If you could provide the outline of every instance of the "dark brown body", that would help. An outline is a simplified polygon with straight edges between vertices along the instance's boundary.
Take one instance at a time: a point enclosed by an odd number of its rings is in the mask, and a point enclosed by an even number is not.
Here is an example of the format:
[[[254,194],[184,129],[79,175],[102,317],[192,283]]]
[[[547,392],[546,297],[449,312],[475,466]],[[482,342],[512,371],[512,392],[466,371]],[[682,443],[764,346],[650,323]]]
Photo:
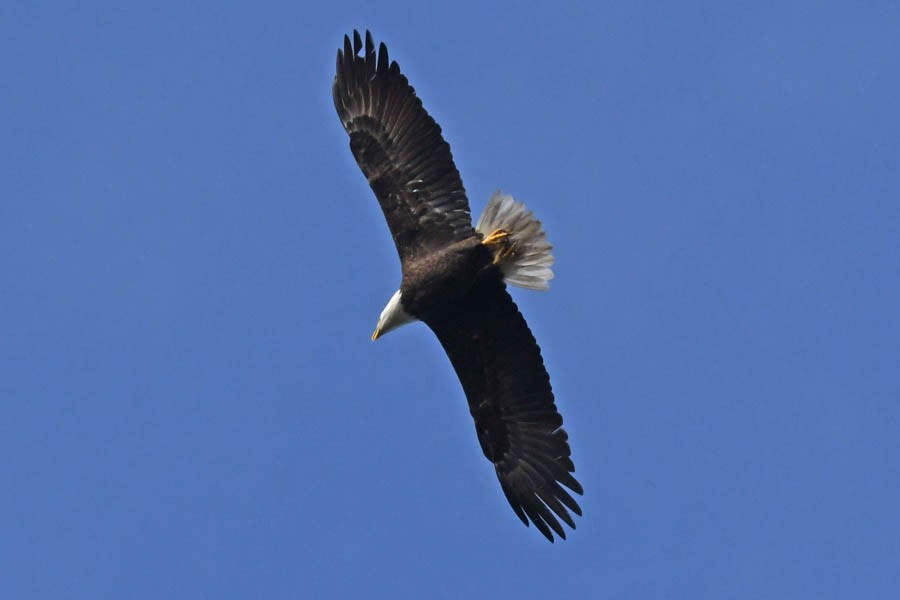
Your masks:
[[[466,305],[475,288],[490,281],[492,287],[502,281],[502,273],[493,263],[493,255],[490,249],[481,243],[481,235],[475,235],[469,238],[456,242],[407,264],[401,285],[401,303],[405,311],[427,324],[446,319]]]

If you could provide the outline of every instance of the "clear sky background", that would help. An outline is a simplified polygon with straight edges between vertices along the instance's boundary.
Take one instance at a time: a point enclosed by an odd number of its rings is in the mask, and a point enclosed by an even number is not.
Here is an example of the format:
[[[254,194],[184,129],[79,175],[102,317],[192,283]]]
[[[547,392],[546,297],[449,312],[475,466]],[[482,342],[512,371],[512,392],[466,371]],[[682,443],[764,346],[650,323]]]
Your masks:
[[[406,597],[755,598],[895,598],[900,587],[900,5],[895,2],[720,3],[437,4],[366,1],[333,3],[174,3],[166,5],[4,2],[0,12],[0,594],[4,598],[194,598]],[[551,545],[512,514],[478,445],[461,389],[437,341],[421,323],[369,341],[379,312],[399,283],[399,264],[380,210],[353,160],[330,98],[335,51],[352,28],[371,28],[399,62],[451,144],[476,216],[496,188],[517,196],[542,219],[555,247],[557,277],[549,293],[512,291],[543,349],[584,489],[584,516],[566,541]]]

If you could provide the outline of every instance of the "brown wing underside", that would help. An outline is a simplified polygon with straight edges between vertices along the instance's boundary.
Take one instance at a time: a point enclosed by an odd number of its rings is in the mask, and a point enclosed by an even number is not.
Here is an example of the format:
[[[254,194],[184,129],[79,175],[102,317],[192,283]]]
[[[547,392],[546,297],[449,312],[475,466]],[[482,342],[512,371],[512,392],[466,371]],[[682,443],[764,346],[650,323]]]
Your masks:
[[[565,540],[565,533],[556,516],[575,529],[575,524],[567,509],[581,516],[581,508],[562,485],[580,495],[584,491],[573,476],[574,468],[567,439],[538,346],[524,319],[500,280],[491,278],[479,287],[451,318],[427,323],[435,333],[446,351],[464,388],[483,453],[494,465],[502,488],[512,508],[527,526],[530,519],[549,540],[553,541],[551,530]]]
[[[349,135],[351,150],[380,203],[402,262],[406,262],[451,242],[474,235],[469,207],[462,182],[453,161],[449,145],[442,137],[440,128],[428,114],[396,62],[389,62],[387,49],[382,42],[377,54],[370,33],[366,32],[364,47],[359,32],[354,31],[353,44],[345,35],[344,48],[337,53],[337,71],[333,86],[334,103],[341,121]]]

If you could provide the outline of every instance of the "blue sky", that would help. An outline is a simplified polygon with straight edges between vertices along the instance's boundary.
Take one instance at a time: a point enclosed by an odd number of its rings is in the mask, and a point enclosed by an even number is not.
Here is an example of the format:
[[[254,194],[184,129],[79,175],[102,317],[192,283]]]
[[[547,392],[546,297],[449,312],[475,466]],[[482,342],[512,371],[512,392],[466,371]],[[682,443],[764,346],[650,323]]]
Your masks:
[[[5,3],[0,10],[0,341],[0,596],[11,598],[176,598],[419,597],[886,598],[900,591],[900,31],[898,3],[586,3],[539,7],[461,2],[432,7],[417,3],[173,3],[165,6]],[[516,520],[480,452],[460,386],[435,338],[420,324],[369,342],[379,311],[399,283],[399,265],[379,208],[354,162],[330,100],[335,50],[352,28],[369,28],[387,44],[450,142],[476,215],[496,188],[525,201],[543,221],[555,246],[557,276],[549,293],[512,292],[543,349],[584,489],[584,516],[567,541],[551,545]]]

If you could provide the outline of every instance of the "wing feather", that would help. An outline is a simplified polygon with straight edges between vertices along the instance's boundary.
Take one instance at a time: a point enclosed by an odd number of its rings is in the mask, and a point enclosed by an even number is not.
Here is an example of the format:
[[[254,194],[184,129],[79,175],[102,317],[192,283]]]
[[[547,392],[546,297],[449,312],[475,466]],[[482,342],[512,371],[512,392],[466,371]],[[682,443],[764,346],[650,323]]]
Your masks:
[[[531,522],[552,542],[554,533],[565,540],[565,532],[558,519],[575,529],[575,522],[568,511],[581,515],[581,507],[562,486],[580,495],[584,490],[572,474],[575,470],[562,418],[557,410],[548,376],[536,341],[498,275],[484,279],[467,299],[459,304],[453,314],[439,320],[426,320],[446,351],[463,386],[483,453],[494,465],[502,490],[517,516],[525,523]]]
[[[428,114],[396,62],[390,62],[386,46],[381,42],[377,52],[371,35],[367,30],[364,42],[358,31],[353,31],[353,38],[345,36],[343,47],[337,54],[336,76],[333,85],[334,103],[342,124],[349,135],[351,151],[378,199],[403,263],[453,242],[475,235],[465,191],[448,143],[443,139],[440,127]]]

